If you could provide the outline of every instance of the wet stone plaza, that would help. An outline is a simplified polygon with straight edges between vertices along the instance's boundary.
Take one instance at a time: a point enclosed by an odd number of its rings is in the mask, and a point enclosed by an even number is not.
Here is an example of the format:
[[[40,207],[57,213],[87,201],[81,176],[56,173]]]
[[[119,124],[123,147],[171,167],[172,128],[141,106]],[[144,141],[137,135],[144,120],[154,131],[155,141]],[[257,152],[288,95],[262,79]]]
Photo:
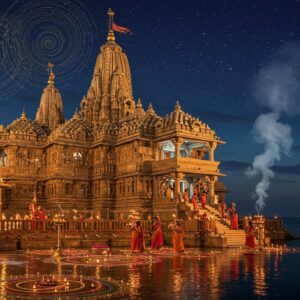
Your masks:
[[[285,297],[293,300],[299,296],[298,282],[300,250],[296,248],[281,246],[275,246],[253,253],[247,253],[243,249],[213,250],[186,249],[185,253],[180,255],[174,255],[171,248],[164,248],[159,251],[133,255],[126,249],[113,249],[111,253],[96,252],[86,249],[63,249],[59,255],[54,250],[30,250],[19,252],[1,253],[1,264],[0,268],[1,282],[0,299],[7,299],[142,299],[224,299],[235,298],[238,292],[238,299],[273,299]]]

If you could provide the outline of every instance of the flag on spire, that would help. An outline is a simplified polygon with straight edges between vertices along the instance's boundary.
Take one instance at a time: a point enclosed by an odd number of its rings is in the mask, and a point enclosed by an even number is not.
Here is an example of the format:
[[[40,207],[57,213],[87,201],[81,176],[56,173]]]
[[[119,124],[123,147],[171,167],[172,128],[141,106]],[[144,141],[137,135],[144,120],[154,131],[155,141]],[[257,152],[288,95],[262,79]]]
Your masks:
[[[112,30],[120,33],[124,33],[126,34],[131,32],[131,30],[129,28],[120,26],[113,22],[111,28]]]

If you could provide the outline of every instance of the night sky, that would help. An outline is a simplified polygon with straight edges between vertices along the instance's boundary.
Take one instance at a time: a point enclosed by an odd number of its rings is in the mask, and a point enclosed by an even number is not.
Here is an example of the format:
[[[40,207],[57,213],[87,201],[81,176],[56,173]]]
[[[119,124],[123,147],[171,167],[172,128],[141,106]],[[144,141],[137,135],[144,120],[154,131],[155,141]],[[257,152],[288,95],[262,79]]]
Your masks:
[[[252,129],[257,116],[269,110],[254,99],[254,82],[261,69],[279,57],[281,50],[289,45],[296,45],[300,40],[300,1],[229,1],[199,0],[181,1],[135,0],[129,1],[77,0],[72,2],[73,7],[64,11],[59,7],[68,5],[69,0],[44,0],[12,1],[7,0],[0,2],[0,103],[0,123],[7,125],[20,115],[24,107],[30,118],[34,119],[42,91],[47,81],[47,61],[57,62],[56,75],[56,84],[62,96],[66,118],[70,118],[89,87],[95,62],[100,46],[106,41],[107,29],[107,11],[110,6],[116,13],[115,22],[119,25],[129,27],[133,33],[128,35],[116,34],[117,40],[128,57],[132,74],[134,99],[141,98],[145,108],[151,100],[157,114],[164,115],[173,110],[176,100],[180,100],[183,110],[208,123],[227,144],[218,148],[215,159],[222,161],[221,171],[227,175],[223,181],[230,191],[228,202],[234,199],[241,214],[254,213],[255,199],[251,198],[259,178],[248,179],[244,171],[252,162],[255,156],[263,151],[263,147],[255,142]],[[266,207],[264,213],[268,215],[300,216],[300,158],[300,116],[283,114],[280,121],[292,125],[293,146],[289,156],[284,156],[272,167],[276,175],[271,180]],[[75,12],[80,9],[81,15]],[[55,35],[56,27],[59,34]],[[29,12],[27,16],[22,11]]]

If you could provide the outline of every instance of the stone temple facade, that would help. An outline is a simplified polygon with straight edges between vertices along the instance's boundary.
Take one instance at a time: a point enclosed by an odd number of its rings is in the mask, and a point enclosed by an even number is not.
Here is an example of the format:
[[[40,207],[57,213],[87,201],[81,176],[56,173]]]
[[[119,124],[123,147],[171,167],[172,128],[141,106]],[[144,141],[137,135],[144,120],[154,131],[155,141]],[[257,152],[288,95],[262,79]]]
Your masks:
[[[163,117],[156,114],[151,103],[145,111],[141,100],[135,100],[133,95],[130,68],[127,57],[115,40],[114,33],[110,29],[106,43],[102,46],[97,59],[90,87],[80,103],[80,109],[69,121],[64,118],[62,97],[55,85],[54,74],[50,72],[48,84],[43,92],[35,120],[29,120],[25,113],[6,127],[0,125],[0,199],[1,209],[9,215],[17,212],[25,214],[35,192],[39,202],[47,211],[52,213],[62,211],[66,214],[70,213],[75,209],[86,214],[90,214],[113,218],[126,218],[131,209],[136,209],[145,219],[151,215],[171,216],[183,212],[187,207],[182,200],[183,193],[187,190],[191,198],[194,185],[201,179],[206,182],[209,189],[208,201],[212,203],[216,200],[215,193],[222,197],[224,190],[218,179],[222,175],[219,170],[220,162],[215,161],[214,153],[218,145],[224,144],[210,127],[198,119],[184,112],[178,102],[171,113]]]

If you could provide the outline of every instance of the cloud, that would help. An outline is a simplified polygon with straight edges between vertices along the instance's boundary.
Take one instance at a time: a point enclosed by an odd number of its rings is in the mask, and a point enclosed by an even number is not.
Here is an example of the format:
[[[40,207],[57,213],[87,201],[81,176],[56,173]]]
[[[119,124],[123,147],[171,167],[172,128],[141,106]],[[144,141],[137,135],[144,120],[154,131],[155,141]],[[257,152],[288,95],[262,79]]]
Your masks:
[[[227,171],[235,171],[243,173],[247,168],[251,166],[251,162],[243,162],[231,160],[232,161],[222,161],[220,166],[221,170]],[[300,164],[295,164],[297,165],[281,165],[273,166],[272,168],[276,173],[286,175],[300,175]]]

